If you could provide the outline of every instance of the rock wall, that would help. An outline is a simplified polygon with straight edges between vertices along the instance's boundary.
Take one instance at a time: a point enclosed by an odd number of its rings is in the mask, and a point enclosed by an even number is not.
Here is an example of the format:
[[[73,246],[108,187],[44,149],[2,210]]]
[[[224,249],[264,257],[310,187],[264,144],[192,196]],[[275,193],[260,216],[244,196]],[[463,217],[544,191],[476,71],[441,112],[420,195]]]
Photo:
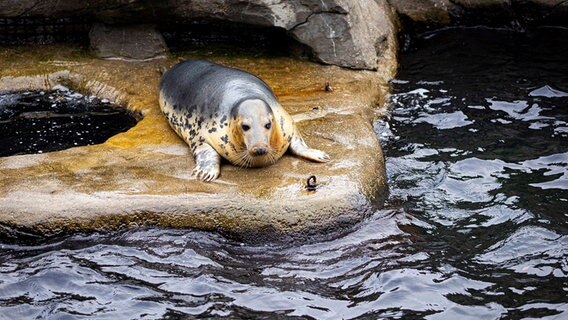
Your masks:
[[[421,29],[460,24],[479,24],[520,28],[526,26],[543,24],[568,25],[568,2],[561,0],[337,0],[167,0],[160,1],[142,0],[99,0],[87,1],[65,0],[2,0],[0,4],[0,18],[39,17],[86,17],[94,22],[91,34],[91,45],[96,53],[103,58],[136,59],[142,60],[163,56],[168,50],[155,26],[176,21],[187,23],[197,21],[210,23],[227,22],[283,30],[287,35],[306,47],[314,59],[322,63],[357,69],[378,70],[378,57],[397,44],[396,37],[398,21],[396,12],[409,27]]]
[[[279,28],[285,30],[288,35],[310,49],[315,59],[321,62],[350,68],[374,70],[378,69],[378,58],[387,45],[396,45],[393,11],[385,0],[291,0],[287,1],[267,0],[175,0],[159,1],[137,0],[128,1],[112,0],[79,1],[71,0],[7,0],[0,2],[0,17],[66,17],[85,16],[108,25],[104,30],[109,34],[125,34],[125,38],[136,39],[136,34],[144,33],[126,24],[159,24],[172,21],[226,21],[270,28]],[[107,48],[117,46],[99,41],[101,36],[91,43],[96,52],[118,51]],[[131,58],[136,53],[125,53],[123,57],[118,53],[117,58]],[[95,35],[100,34],[102,29],[99,24],[95,24]],[[155,41],[156,35],[150,35],[145,38]],[[111,37],[110,41],[116,41],[116,37]],[[109,58],[104,53],[102,57]]]

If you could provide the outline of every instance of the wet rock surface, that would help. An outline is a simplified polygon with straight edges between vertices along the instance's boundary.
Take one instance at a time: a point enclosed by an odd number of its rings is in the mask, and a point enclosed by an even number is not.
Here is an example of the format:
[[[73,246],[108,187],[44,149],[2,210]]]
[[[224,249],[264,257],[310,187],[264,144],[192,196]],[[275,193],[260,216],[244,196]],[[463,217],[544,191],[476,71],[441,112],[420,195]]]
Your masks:
[[[219,230],[259,240],[259,233],[271,237],[293,234],[298,238],[344,229],[363,219],[386,194],[383,156],[371,124],[375,112],[372,108],[383,99],[387,90],[386,81],[394,72],[394,61],[385,59],[380,72],[354,71],[283,57],[228,57],[227,53],[191,52],[184,54],[182,58],[200,57],[247,70],[262,77],[273,89],[283,105],[296,120],[307,143],[328,153],[333,159],[329,164],[317,164],[287,155],[270,167],[255,169],[243,169],[224,163],[220,178],[213,183],[203,183],[190,176],[194,163],[186,144],[175,135],[160,112],[157,99],[157,87],[160,75],[157,69],[175,64],[179,57],[145,62],[106,61],[93,58],[78,49],[64,46],[4,49],[0,50],[0,86],[1,90],[45,89],[62,84],[80,92],[111,100],[143,115],[143,119],[129,131],[116,135],[102,144],[74,148],[50,153],[0,157],[0,221],[3,226],[33,233],[50,234],[67,231],[110,229],[128,226],[155,225]],[[306,190],[307,178],[313,174],[317,177],[316,191]],[[326,80],[332,84],[333,92],[323,91]]]

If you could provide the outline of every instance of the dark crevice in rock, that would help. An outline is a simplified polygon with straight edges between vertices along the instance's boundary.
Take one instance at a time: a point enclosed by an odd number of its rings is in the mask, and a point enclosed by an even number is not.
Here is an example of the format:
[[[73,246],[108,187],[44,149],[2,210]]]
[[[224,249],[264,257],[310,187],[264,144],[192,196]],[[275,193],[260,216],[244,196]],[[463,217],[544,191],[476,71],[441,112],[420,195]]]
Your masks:
[[[293,30],[300,26],[307,24],[311,18],[315,15],[322,14],[329,14],[346,15],[349,13],[347,12],[329,11],[325,11],[321,10],[323,11],[316,11],[311,13],[306,17],[304,21],[298,23],[293,26],[287,31],[292,32],[293,32]]]
[[[258,54],[260,53],[278,56],[287,55],[300,56],[304,56],[304,52],[308,51],[304,45],[296,41],[284,28],[276,27],[265,27],[235,22],[203,20],[188,21],[173,21],[169,23],[157,26],[164,37],[168,48],[173,52],[181,52],[189,50],[202,49],[208,49],[221,52],[228,48],[233,54],[244,53]]]

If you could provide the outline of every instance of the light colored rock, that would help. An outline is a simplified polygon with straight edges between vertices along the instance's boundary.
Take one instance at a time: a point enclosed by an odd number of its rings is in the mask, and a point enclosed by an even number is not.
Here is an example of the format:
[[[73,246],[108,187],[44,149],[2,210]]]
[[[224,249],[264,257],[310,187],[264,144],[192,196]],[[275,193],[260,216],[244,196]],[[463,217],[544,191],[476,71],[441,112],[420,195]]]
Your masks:
[[[375,113],[373,106],[385,96],[387,85],[385,75],[393,76],[396,60],[382,61],[383,72],[355,71],[288,58],[229,58],[224,55],[208,55],[216,62],[241,68],[260,76],[272,87],[285,108],[297,119],[299,128],[309,145],[326,151],[334,159],[328,164],[311,163],[287,154],[270,168],[242,169],[224,163],[220,179],[213,183],[205,183],[195,180],[190,174],[194,164],[187,145],[175,135],[160,112],[157,101],[158,69],[175,63],[176,59],[141,62],[108,61],[82,56],[70,47],[48,46],[43,48],[0,49],[0,87],[5,88],[48,89],[60,83],[86,94],[93,94],[118,102],[135,111],[143,113],[144,117],[134,128],[110,138],[105,144],[80,147],[44,154],[15,156],[0,158],[0,224],[29,232],[51,234],[63,231],[103,230],[140,225],[153,225],[219,230],[251,240],[290,237],[300,239],[346,231],[382,204],[386,191],[383,156],[371,124]],[[317,177],[318,187],[315,192],[305,191],[305,183],[310,174]],[[334,90],[331,94],[323,91],[324,81],[331,81]]]

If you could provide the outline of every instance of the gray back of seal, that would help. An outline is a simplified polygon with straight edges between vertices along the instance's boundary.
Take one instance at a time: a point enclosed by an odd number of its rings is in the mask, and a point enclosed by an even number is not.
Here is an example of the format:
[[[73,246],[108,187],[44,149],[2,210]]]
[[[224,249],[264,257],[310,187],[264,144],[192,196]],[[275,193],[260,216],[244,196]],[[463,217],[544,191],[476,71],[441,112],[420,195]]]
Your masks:
[[[172,106],[175,111],[180,111],[187,115],[198,114],[202,117],[209,118],[218,117],[224,115],[229,116],[232,108],[247,99],[260,99],[264,101],[270,106],[274,106],[278,104],[277,100],[272,91],[265,82],[251,74],[237,69],[226,67],[204,60],[190,60],[178,64],[164,74],[160,83],[160,90],[166,99],[177,103]]]

